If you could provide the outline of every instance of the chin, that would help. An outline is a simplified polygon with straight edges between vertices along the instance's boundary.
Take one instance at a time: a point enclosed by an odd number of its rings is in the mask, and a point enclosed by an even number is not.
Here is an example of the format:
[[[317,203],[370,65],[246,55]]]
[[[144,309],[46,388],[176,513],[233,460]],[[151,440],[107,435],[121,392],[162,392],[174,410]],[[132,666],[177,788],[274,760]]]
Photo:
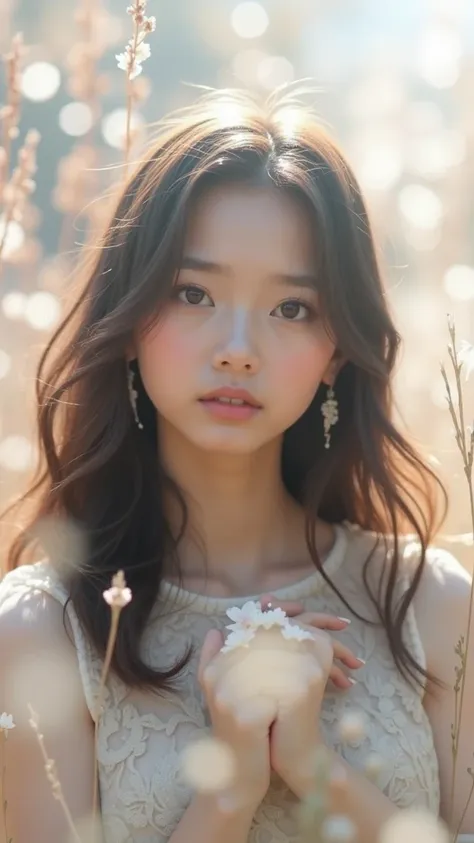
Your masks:
[[[215,429],[207,431],[203,431],[199,436],[195,430],[192,436],[186,438],[191,441],[194,446],[209,453],[232,454],[250,454],[255,452],[261,448],[266,443],[249,430],[238,429],[229,427],[218,430]]]

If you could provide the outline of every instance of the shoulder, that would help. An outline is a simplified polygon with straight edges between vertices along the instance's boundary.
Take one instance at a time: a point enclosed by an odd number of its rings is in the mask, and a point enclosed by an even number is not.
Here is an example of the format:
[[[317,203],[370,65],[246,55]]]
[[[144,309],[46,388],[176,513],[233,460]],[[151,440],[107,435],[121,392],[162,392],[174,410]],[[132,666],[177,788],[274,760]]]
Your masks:
[[[428,669],[444,682],[452,683],[456,658],[455,650],[461,637],[466,635],[471,595],[472,577],[452,553],[440,548],[430,547],[427,552],[425,564],[419,587],[415,596],[414,605],[418,627],[426,655]]]
[[[53,568],[47,563],[37,563],[33,565],[22,566],[6,574],[0,582],[0,639],[4,639],[9,633],[17,633],[15,639],[11,638],[12,645],[17,640],[19,634],[27,635],[35,632],[58,631],[58,626],[62,626],[63,608],[67,599],[67,592]]]
[[[9,783],[8,800],[9,828],[13,840],[65,840],[68,832],[63,816],[52,797],[51,786],[44,772],[44,762],[38,747],[39,740],[50,758],[54,758],[63,793],[74,822],[90,814],[94,756],[94,726],[84,695],[74,638],[69,636],[63,622],[64,595],[52,571],[35,566],[24,566],[6,575],[0,584],[0,709],[13,717],[14,728],[5,747]],[[29,810],[25,812],[25,793],[28,793]]]
[[[77,624],[72,611],[63,611],[69,594],[51,565],[37,562],[35,565],[23,566],[5,575],[0,584],[0,681],[3,699],[10,699],[10,711],[25,722],[28,714],[26,701],[35,699],[40,708],[46,709],[53,698],[62,699],[66,697],[83,702],[82,640],[76,628]],[[43,699],[38,701],[37,689],[41,685]]]
[[[421,577],[408,617],[408,633],[412,632],[412,638],[420,641],[428,669],[442,679],[446,672],[451,680],[453,673],[454,647],[466,629],[470,600],[472,577],[452,553],[440,547],[430,546],[427,550]],[[387,574],[393,559],[395,547],[393,535],[379,535],[349,524],[350,568],[346,573],[356,577],[360,583],[363,568],[367,560],[372,561],[364,578],[376,594],[387,582]],[[413,580],[421,561],[421,544],[415,535],[400,535],[398,542],[396,588],[397,599],[403,595]]]

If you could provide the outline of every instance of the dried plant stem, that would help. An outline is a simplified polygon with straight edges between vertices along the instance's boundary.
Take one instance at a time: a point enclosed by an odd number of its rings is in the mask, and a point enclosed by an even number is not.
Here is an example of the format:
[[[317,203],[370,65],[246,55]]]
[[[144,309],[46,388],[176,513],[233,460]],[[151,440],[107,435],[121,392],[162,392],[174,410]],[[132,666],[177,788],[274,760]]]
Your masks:
[[[461,378],[462,363],[460,363],[456,346],[456,329],[453,321],[449,318],[448,323],[451,342],[449,353],[454,372],[459,412],[459,418],[456,412],[448,379],[445,368],[441,369],[446,389],[448,405],[455,431],[455,438],[463,460],[463,466],[468,486],[472,532],[474,536],[474,492],[472,478],[472,474],[474,454],[474,425],[469,437],[465,423],[464,400]],[[456,671],[456,680],[454,688],[454,721],[452,735],[452,748],[453,766],[451,783],[450,816],[450,824],[452,829],[454,814],[454,800],[456,785],[457,764],[463,708],[469,646],[473,613],[473,591],[471,587],[471,596],[469,607],[466,634],[462,636],[456,648],[456,654],[460,656],[461,665]],[[453,837],[454,843],[457,838],[474,790],[474,778],[467,802]]]
[[[5,743],[8,736],[8,732],[2,730],[0,737],[0,741],[2,744],[2,786],[1,790],[2,794],[2,812],[4,831],[5,839],[6,843],[12,843],[12,842],[8,835],[7,820],[7,811],[6,788],[6,760]]]
[[[3,223],[3,231],[2,236],[0,240],[0,267],[2,262],[1,258],[5,245],[8,233],[9,227],[13,219],[13,209],[9,209],[6,214]]]
[[[48,780],[50,781],[54,798],[58,800],[65,816],[74,843],[82,843],[76,828],[68,806],[65,800],[59,778],[58,777],[54,760],[49,758],[44,743],[44,736],[39,732],[38,717],[30,705],[28,705],[30,712],[30,725],[36,733],[41,752],[43,756],[45,768]]]
[[[107,644],[106,652],[102,669],[98,696],[96,706],[94,730],[94,767],[93,790],[93,800],[92,815],[93,821],[95,824],[97,809],[98,777],[98,761],[97,756],[98,734],[98,730],[103,702],[106,682],[110,666],[117,635],[120,613],[120,608],[113,606],[111,613],[111,624]],[[94,824],[94,830],[97,825]]]
[[[135,59],[137,51],[140,32],[140,25],[137,18],[139,16],[142,4],[142,0],[134,0],[135,10],[133,17],[134,27],[132,51],[133,60],[131,63],[126,75],[126,123],[125,146],[124,155],[125,153],[125,177],[127,179],[132,142],[131,121],[134,98],[132,73],[135,67]]]
[[[472,782],[468,798],[454,835],[454,843],[456,843],[461,828],[471,800],[472,796],[474,792],[474,777],[471,771]]]
[[[131,72],[128,72],[126,77],[127,103],[125,146],[125,177],[127,177],[132,143],[131,130],[131,121],[134,98],[133,93],[133,81],[131,78]],[[135,55],[137,50],[139,33],[139,25],[134,21],[133,51],[133,55]]]

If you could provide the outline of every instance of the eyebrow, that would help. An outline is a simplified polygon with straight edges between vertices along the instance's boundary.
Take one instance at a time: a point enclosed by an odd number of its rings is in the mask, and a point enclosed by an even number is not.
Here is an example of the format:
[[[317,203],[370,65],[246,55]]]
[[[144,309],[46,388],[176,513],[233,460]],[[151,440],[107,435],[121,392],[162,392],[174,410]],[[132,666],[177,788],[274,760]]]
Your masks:
[[[212,261],[199,258],[195,256],[187,255],[182,258],[180,265],[180,269],[189,269],[215,275],[230,275],[231,271],[229,266]],[[285,284],[300,287],[307,287],[313,290],[317,289],[317,276],[313,273],[309,272],[307,273],[276,273],[272,275],[272,279],[277,283],[282,285]]]

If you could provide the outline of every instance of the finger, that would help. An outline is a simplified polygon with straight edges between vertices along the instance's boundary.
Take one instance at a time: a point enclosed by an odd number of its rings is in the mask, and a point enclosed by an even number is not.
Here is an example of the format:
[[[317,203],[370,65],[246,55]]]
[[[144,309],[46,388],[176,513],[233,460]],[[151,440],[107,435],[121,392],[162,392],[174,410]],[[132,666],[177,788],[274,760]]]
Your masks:
[[[288,617],[293,617],[302,613],[304,610],[303,604],[296,601],[285,601],[279,600],[270,594],[266,594],[261,597],[260,601],[262,609],[273,608],[280,608],[286,613]]]
[[[342,690],[347,690],[353,687],[354,684],[356,684],[356,680],[351,677],[346,676],[342,669],[333,664],[329,674],[329,677],[336,686],[337,687]]]
[[[333,640],[333,648],[334,658],[342,661],[345,665],[351,669],[358,669],[365,665],[364,660],[359,658],[347,647],[334,639]]]
[[[201,652],[197,675],[199,683],[203,687],[210,683],[211,677],[210,664],[223,645],[224,641],[224,637],[222,632],[216,629],[212,629],[207,632],[204,640]]]
[[[270,697],[268,697],[262,696],[251,699],[240,705],[237,715],[237,720],[241,726],[255,726],[262,724],[267,728],[276,717],[277,713],[277,708],[276,701]]]
[[[347,619],[323,613],[303,612],[298,619],[300,622],[317,628],[336,631],[340,631],[344,629],[349,625],[350,621]]]

